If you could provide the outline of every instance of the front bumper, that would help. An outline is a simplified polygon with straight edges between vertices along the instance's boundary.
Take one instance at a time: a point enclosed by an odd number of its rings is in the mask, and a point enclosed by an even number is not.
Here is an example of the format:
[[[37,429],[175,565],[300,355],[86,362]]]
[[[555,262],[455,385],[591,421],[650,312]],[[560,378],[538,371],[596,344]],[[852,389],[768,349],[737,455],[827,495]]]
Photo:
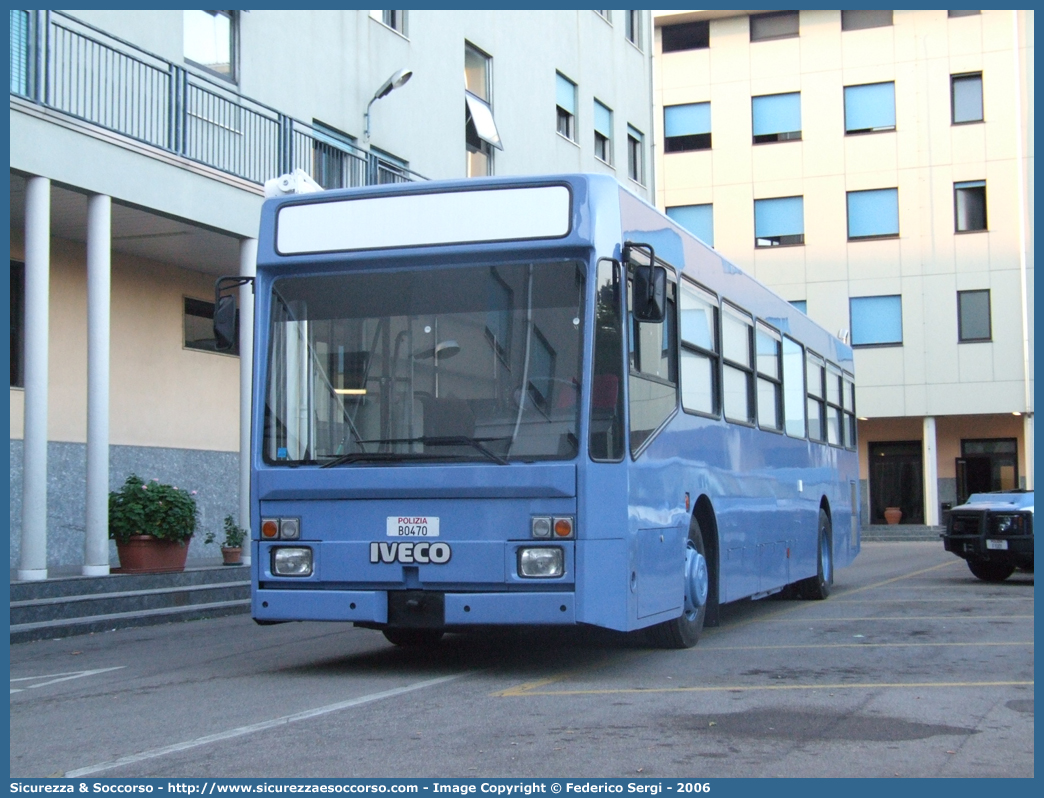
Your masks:
[[[1034,558],[1033,536],[987,537],[980,535],[971,536],[943,535],[943,539],[945,550],[965,559],[986,562],[1006,563],[1018,566],[1032,566]]]
[[[558,625],[575,624],[575,594],[571,592],[429,592],[433,596],[441,597],[444,609],[442,624],[430,618],[422,625],[454,627],[507,624],[540,625],[553,624]],[[285,621],[306,619],[320,621],[348,621],[363,624],[383,625],[389,623],[389,594],[397,591],[324,590],[296,589],[258,589],[252,595],[252,615],[258,621]]]

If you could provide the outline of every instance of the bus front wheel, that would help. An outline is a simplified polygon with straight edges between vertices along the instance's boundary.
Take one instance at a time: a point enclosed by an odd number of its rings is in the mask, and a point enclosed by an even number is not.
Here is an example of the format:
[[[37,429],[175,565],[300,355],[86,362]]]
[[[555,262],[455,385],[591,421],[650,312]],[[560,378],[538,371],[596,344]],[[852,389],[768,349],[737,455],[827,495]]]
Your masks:
[[[797,583],[798,591],[802,598],[814,600],[822,600],[827,598],[830,594],[833,581],[832,533],[830,517],[822,507],[819,512],[818,523],[817,562],[817,576],[807,578]]]
[[[435,645],[440,641],[444,634],[442,629],[387,627],[381,630],[386,639],[393,644],[400,647],[430,647]]]
[[[691,648],[696,645],[703,630],[710,593],[710,578],[701,528],[697,519],[692,517],[686,548],[685,584],[683,613],[678,618],[652,626],[647,631],[649,641],[658,648],[679,649]]]

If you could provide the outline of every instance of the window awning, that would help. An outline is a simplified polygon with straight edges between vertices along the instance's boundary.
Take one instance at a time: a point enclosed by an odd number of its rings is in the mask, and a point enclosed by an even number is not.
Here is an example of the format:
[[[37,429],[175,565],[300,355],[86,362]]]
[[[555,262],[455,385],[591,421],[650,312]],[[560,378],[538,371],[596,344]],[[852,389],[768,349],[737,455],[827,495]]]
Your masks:
[[[501,141],[490,107],[482,100],[465,91],[466,106],[478,137],[497,149],[504,150]]]

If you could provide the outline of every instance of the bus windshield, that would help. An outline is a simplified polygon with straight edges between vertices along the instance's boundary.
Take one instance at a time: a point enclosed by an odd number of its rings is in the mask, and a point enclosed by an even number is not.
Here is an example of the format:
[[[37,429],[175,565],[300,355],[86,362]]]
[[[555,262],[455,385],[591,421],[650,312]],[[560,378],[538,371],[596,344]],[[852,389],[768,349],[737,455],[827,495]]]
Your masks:
[[[502,464],[515,460],[572,459],[578,451],[584,281],[579,263],[559,261],[281,277],[272,284],[263,456],[267,464],[343,466],[421,461],[477,461]]]

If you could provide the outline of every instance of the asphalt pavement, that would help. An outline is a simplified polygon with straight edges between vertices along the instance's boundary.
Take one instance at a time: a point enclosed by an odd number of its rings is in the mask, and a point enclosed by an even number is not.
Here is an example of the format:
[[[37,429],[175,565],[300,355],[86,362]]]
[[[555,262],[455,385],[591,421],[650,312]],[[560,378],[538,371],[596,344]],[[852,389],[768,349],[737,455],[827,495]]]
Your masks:
[[[726,605],[721,626],[707,631],[695,649],[680,651],[653,650],[634,637],[590,629],[490,630],[484,634],[449,635],[433,651],[396,649],[376,632],[339,624],[298,623],[262,627],[241,616],[11,645],[10,771],[12,776],[169,777],[541,777],[715,778],[732,776],[993,777],[1034,775],[1033,574],[1018,573],[1003,584],[981,583],[938,542],[866,543],[853,566],[837,571],[833,595],[827,601],[765,600]]]

